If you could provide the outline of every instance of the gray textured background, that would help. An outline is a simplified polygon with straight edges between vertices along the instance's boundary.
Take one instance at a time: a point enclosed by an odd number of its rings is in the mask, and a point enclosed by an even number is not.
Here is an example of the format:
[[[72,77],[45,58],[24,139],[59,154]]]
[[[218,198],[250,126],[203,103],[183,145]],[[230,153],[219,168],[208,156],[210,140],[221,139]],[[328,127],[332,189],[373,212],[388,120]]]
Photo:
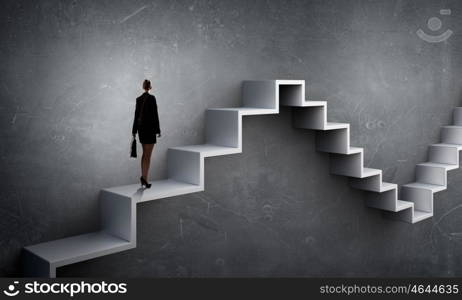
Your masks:
[[[415,164],[425,160],[428,145],[438,141],[440,126],[449,123],[452,111],[462,100],[462,1],[388,1],[147,1],[33,1],[2,0],[0,12],[0,158],[0,276],[20,275],[20,251],[23,246],[98,229],[98,192],[101,188],[137,182],[140,162],[128,159],[128,149],[135,97],[141,93],[140,84],[145,77],[152,79],[158,102],[163,136],[154,150],[151,178],[163,178],[166,174],[166,152],[168,147],[204,142],[204,109],[239,105],[241,81],[247,79],[306,79],[308,98],[328,101],[330,120],[352,123],[352,145],[366,147],[366,166],[384,169],[384,180],[402,184],[413,180]],[[448,190],[436,195],[434,218],[415,225],[385,220],[379,211],[364,206],[362,193],[349,187],[346,179],[328,174],[328,156],[314,151],[314,132],[290,128],[290,109],[283,108],[280,115],[244,118],[243,154],[206,159],[206,192],[138,205],[138,249],[58,269],[59,276],[432,276],[462,276],[462,171],[450,172]],[[443,17],[443,30],[452,29],[455,34],[444,43],[432,44],[423,41],[414,33],[443,8],[450,8],[453,15]]]

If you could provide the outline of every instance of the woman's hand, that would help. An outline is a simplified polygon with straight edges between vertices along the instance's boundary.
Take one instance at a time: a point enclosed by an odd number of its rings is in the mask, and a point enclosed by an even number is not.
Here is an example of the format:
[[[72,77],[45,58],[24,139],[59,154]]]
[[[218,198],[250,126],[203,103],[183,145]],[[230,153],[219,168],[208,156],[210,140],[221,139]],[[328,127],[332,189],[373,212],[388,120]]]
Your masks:
[[[157,136],[159,139],[161,137],[161,133],[158,133]]]

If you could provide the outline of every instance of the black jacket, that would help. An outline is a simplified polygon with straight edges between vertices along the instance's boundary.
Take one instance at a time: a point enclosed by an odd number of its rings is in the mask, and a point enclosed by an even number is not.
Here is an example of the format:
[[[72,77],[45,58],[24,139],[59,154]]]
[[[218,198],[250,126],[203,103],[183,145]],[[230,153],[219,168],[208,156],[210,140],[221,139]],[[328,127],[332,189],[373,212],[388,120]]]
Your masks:
[[[156,100],[155,96],[154,96],[146,92],[139,96],[136,100],[136,107],[134,120],[133,124],[132,133],[134,135],[138,132],[153,132],[156,134],[160,134],[161,132],[159,124],[159,120]]]

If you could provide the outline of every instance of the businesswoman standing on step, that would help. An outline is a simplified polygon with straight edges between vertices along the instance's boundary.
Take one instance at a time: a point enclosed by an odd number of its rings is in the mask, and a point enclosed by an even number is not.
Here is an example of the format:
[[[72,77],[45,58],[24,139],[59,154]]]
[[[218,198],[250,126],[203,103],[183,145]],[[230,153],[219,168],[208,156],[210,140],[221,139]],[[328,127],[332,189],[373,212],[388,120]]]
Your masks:
[[[144,80],[143,85],[144,93],[136,99],[136,108],[132,131],[134,138],[138,132],[138,134],[140,143],[142,144],[143,152],[141,162],[141,169],[142,175],[140,178],[141,185],[149,189],[152,185],[148,183],[148,176],[151,156],[156,140],[156,136],[161,137],[156,99],[154,95],[149,94],[149,90],[153,89],[149,80]]]

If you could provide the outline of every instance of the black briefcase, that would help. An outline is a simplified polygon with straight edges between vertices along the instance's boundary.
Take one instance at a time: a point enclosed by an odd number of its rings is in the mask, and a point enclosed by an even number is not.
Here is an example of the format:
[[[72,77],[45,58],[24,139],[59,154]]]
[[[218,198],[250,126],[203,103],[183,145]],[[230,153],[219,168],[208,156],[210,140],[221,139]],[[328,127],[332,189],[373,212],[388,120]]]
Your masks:
[[[137,157],[137,147],[136,138],[134,137],[133,136],[131,144],[130,157],[135,158]]]

